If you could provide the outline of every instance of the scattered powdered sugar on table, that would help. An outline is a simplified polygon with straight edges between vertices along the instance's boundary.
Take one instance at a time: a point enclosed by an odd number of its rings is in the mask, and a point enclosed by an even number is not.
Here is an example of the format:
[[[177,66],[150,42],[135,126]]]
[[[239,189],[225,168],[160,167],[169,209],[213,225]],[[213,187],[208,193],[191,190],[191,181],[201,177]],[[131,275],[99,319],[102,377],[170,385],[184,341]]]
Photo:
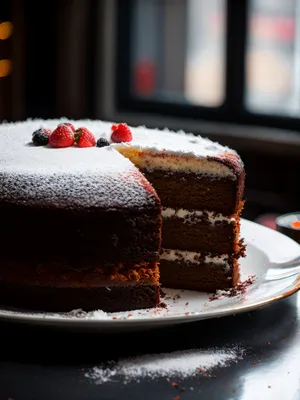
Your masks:
[[[86,372],[85,376],[93,381],[97,384],[102,384],[106,382],[119,381],[126,383],[133,381],[138,381],[142,378],[148,378],[152,379],[159,378],[186,378],[196,376],[198,373],[206,376],[216,367],[225,367],[236,363],[244,357],[244,350],[238,347],[234,347],[227,349],[197,349],[158,354],[150,354],[132,358],[122,359],[116,362],[111,362],[106,366],[97,366]]]

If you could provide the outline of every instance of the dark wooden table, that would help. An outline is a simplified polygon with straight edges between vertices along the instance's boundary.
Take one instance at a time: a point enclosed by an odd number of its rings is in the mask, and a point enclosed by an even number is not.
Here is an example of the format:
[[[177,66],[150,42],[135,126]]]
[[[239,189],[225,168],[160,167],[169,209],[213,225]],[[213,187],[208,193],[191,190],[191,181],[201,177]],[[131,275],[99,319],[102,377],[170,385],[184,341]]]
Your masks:
[[[227,399],[260,400],[300,400],[300,295],[295,295],[289,298],[261,310],[230,317],[182,325],[166,329],[160,329],[137,333],[115,334],[61,332],[51,328],[31,328],[13,324],[0,324],[1,337],[0,390],[0,400],[70,400],[84,399],[93,400],[131,399],[136,400],[171,400],[177,396],[182,400],[202,399],[219,400]],[[169,352],[194,348],[203,349],[237,345],[245,349],[244,358],[236,363],[229,366],[215,369],[211,378],[200,374],[193,378],[175,380],[179,383],[179,388],[175,388],[164,378],[152,380],[143,378],[140,382],[123,383],[118,381],[97,385],[85,377],[85,370],[98,364],[125,357],[151,353]],[[182,386],[195,390],[179,391]]]

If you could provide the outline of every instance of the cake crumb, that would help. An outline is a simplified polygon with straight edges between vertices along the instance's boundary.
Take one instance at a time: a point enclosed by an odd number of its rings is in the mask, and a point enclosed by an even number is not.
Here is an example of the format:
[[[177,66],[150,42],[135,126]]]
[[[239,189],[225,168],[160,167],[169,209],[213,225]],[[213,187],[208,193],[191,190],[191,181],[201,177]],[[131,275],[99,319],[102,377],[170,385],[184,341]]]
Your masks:
[[[117,320],[117,317],[112,317],[113,320]]]
[[[178,383],[174,382],[172,382],[172,387],[178,387]]]
[[[228,298],[236,296],[245,294],[246,292],[247,287],[251,285],[256,281],[256,277],[255,275],[251,275],[245,280],[237,284],[236,287],[230,288],[226,290],[217,290],[209,299],[209,301],[219,300],[224,298]]]
[[[175,301],[181,298],[182,297],[178,294],[177,294],[173,296],[173,300]]]
[[[128,318],[133,316],[132,315],[132,314],[129,313],[127,316]]]
[[[159,307],[163,308],[167,308],[167,304],[164,302],[160,302]]]
[[[189,302],[187,302],[186,301],[185,306],[188,306],[189,304]]]
[[[172,399],[173,400],[180,400],[180,396],[177,396]]]

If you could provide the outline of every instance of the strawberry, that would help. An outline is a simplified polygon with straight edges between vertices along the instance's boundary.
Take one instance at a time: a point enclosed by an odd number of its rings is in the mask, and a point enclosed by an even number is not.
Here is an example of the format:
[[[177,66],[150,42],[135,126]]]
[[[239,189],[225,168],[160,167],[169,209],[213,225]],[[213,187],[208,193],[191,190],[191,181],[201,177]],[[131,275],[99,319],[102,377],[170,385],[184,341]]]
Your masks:
[[[62,123],[57,126],[62,126],[64,125],[70,127],[68,128],[72,128],[71,129],[74,134],[75,132],[76,131],[74,126],[73,124],[69,122],[64,122],[66,123]]]
[[[92,132],[90,132],[87,128],[83,127],[81,127],[77,129],[75,133],[75,141],[77,144],[77,146],[82,148],[87,147],[94,147],[96,144],[96,140]]]
[[[49,138],[49,145],[53,147],[58,148],[69,147],[73,145],[74,141],[74,135],[72,131],[68,126],[64,125],[59,125],[52,133]]]
[[[112,131],[111,140],[116,143],[127,142],[133,141],[132,140],[132,134],[130,129],[126,123],[120,123],[120,124],[112,126]]]

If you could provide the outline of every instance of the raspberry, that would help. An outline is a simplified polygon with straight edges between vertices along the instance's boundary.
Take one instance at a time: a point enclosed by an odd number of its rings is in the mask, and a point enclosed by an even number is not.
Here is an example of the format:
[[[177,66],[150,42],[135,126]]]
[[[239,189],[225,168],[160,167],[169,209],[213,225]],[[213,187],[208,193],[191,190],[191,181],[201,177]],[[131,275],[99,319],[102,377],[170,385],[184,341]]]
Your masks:
[[[57,126],[62,126],[64,125],[70,127],[68,128],[72,128],[71,129],[74,134],[76,132],[75,128],[73,124],[69,122],[65,122],[60,124]]]
[[[53,147],[58,148],[69,147],[73,145],[74,141],[74,135],[72,131],[68,126],[64,125],[60,125],[53,131],[49,138],[49,145]]]
[[[104,138],[99,138],[97,142],[97,147],[103,147],[108,146],[111,144]]]
[[[41,128],[32,133],[32,142],[37,146],[43,146],[48,144],[49,142],[49,133],[46,132],[49,131]]]
[[[133,141],[132,140],[132,134],[130,129],[126,123],[120,123],[120,124],[112,126],[112,131],[111,140],[116,143],[127,142]]]
[[[77,146],[82,148],[87,147],[94,147],[96,144],[96,140],[93,134],[88,129],[84,127],[81,127],[77,129],[75,135],[75,141],[77,144]]]

